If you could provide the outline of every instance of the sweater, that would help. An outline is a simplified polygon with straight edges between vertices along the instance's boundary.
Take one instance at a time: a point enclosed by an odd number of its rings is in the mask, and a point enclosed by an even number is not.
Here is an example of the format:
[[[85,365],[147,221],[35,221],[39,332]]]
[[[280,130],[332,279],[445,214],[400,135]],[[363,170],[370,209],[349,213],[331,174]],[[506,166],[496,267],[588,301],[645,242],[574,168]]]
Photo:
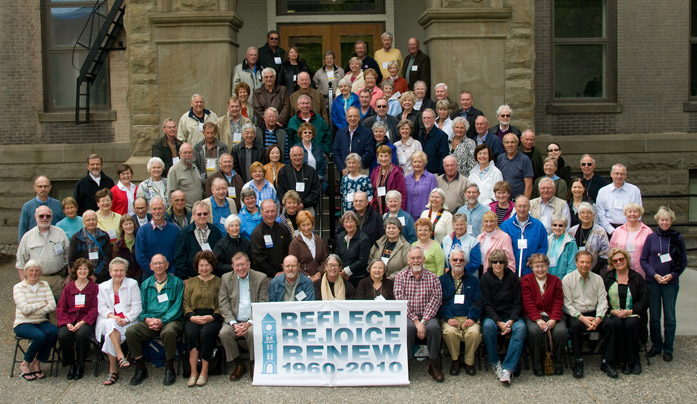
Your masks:
[[[168,276],[167,280],[162,289],[158,292],[154,275],[146,279],[140,287],[142,303],[142,310],[138,317],[138,321],[145,321],[146,318],[155,318],[160,319],[163,325],[180,319],[182,315],[182,302],[184,290],[184,284],[180,279],[174,276]],[[161,301],[161,295],[167,295],[167,300]]]
[[[135,249],[136,255],[136,259],[143,271],[143,279],[153,275],[150,265],[151,258],[156,254],[163,254],[169,263],[170,268],[174,268],[176,263],[175,260],[175,245],[179,231],[179,227],[175,224],[169,222],[165,222],[165,227],[161,230],[150,223],[140,227],[136,236],[136,245]]]
[[[70,324],[76,325],[79,321],[85,321],[86,324],[93,325],[95,324],[98,313],[97,307],[98,301],[97,302],[99,288],[91,279],[81,291],[77,288],[74,280],[65,286],[58,302],[56,311],[58,327]],[[77,308],[75,305],[75,296],[79,294],[84,295],[84,303],[83,307]]]
[[[15,316],[13,328],[20,324],[37,324],[48,321],[47,314],[56,310],[55,298],[47,282],[43,281],[38,281],[39,285],[37,290],[33,291],[28,283],[25,280],[14,285],[13,290],[13,296],[16,307]]]
[[[497,322],[511,320],[515,322],[521,317],[523,308],[521,294],[521,285],[517,276],[511,271],[503,270],[503,279],[500,279],[491,271],[484,273],[481,278],[480,283],[483,305],[483,315]]]
[[[541,313],[544,312],[552,319],[558,321],[562,320],[563,310],[563,290],[561,280],[557,277],[553,275],[548,275],[545,284],[545,292],[541,295],[539,285],[534,274],[527,274],[520,281],[522,293],[522,299],[525,316],[534,322],[542,318]]]

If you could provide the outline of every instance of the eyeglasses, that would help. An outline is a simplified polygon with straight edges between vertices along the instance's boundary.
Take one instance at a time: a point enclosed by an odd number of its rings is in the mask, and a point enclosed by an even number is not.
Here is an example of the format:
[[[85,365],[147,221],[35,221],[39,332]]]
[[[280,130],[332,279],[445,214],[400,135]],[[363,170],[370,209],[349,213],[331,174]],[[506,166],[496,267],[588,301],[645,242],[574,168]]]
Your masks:
[[[581,163],[581,166],[584,167],[589,167],[593,165],[593,163]]]
[[[548,152],[557,152],[561,150],[558,148],[554,148],[552,149],[548,149]]]
[[[451,258],[451,261],[454,262],[464,262],[464,259]]]
[[[387,108],[387,105],[376,105],[376,108],[381,108],[379,109],[386,108]]]
[[[203,216],[207,216],[210,214],[207,212],[200,212],[195,215],[200,217]]]
[[[619,257],[621,258],[613,259],[612,262],[615,263],[621,263],[625,261],[625,258],[623,257]]]
[[[502,260],[494,260],[493,259],[492,264],[504,264],[506,263]]]
[[[270,40],[276,41],[279,40],[279,37],[269,37],[269,41]]]
[[[48,219],[52,218],[52,215],[48,214],[40,214],[37,216],[41,219]]]
[[[550,226],[555,227],[563,228],[565,225],[563,224],[553,224]]]
[[[511,114],[501,114],[500,116],[503,118],[510,118],[511,116]]]
[[[338,264],[326,264],[326,267],[337,268],[341,266]]]

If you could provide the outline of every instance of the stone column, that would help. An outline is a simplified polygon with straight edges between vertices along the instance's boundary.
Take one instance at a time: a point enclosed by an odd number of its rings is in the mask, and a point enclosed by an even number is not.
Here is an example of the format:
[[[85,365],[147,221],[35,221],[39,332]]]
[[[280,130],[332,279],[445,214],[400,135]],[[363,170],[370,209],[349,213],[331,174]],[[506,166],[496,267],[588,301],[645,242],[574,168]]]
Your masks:
[[[497,106],[508,103],[514,111],[512,124],[522,129],[532,128],[534,101],[533,87],[534,71],[534,48],[532,32],[533,16],[533,0],[431,0],[418,22],[424,29],[426,36],[425,43],[432,61],[432,84],[443,82],[448,85],[451,99],[459,103],[459,91],[468,90],[473,93],[474,105],[486,114],[492,126],[496,124],[495,113]]]

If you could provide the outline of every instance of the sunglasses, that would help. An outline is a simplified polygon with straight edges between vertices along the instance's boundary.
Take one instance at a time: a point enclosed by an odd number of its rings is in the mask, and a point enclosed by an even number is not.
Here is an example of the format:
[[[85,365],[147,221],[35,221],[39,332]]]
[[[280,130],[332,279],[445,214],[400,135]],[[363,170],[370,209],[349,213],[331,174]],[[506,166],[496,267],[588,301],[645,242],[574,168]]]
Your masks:
[[[585,167],[589,167],[593,165],[593,163],[581,163],[581,166]]]
[[[548,149],[548,152],[557,152],[561,150],[558,148],[554,148],[556,149]]]
[[[464,259],[451,258],[451,261],[454,262],[464,262]]]
[[[504,118],[509,118],[512,116],[509,114],[501,114],[500,116]]]
[[[52,218],[52,215],[48,214],[40,214],[37,216],[41,219],[48,219]]]
[[[273,41],[278,40],[279,40],[279,37],[269,37],[269,40],[275,40]]]
[[[619,257],[621,258],[613,259],[612,262],[615,263],[621,263],[625,261],[625,258],[623,257]]]
[[[386,108],[387,108],[387,105],[376,105],[376,108],[381,108],[379,109]]]
[[[566,225],[560,224],[553,224],[550,226],[554,227],[558,227],[562,228]]]
[[[195,215],[200,217],[203,216],[207,216],[210,214],[207,212],[200,212]]]
[[[505,264],[505,262],[501,260],[494,260],[493,259],[492,264]]]

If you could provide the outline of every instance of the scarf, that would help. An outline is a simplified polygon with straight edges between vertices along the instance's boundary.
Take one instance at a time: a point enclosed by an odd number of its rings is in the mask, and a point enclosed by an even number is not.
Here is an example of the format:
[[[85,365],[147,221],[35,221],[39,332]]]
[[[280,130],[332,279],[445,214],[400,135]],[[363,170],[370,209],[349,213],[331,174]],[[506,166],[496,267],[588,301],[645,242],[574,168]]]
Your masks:
[[[669,253],[672,260],[671,271],[674,272],[678,272],[685,267],[685,263],[682,261],[684,252],[682,246],[683,245],[682,238],[679,232],[671,228],[666,231],[659,228],[656,230],[656,234],[660,237],[669,237]]]
[[[322,276],[321,287],[321,296],[322,300],[345,300],[345,290],[343,278],[340,276],[338,276],[334,284],[334,294],[332,292],[326,273]]]

